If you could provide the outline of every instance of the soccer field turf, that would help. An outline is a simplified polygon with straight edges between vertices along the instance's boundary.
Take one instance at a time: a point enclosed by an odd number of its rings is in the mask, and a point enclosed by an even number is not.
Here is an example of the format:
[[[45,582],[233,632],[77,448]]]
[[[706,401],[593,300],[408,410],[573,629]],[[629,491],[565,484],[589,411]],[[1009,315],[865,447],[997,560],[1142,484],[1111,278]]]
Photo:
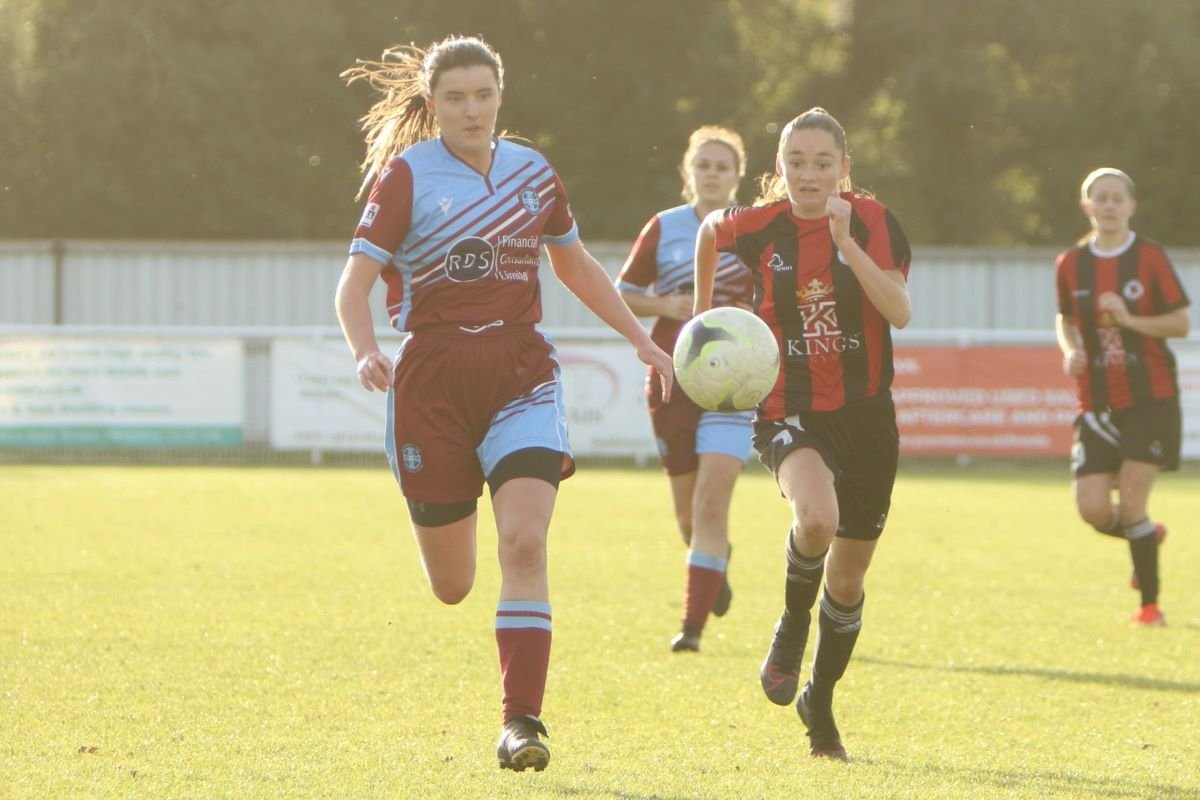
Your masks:
[[[1075,517],[1066,468],[937,469],[901,466],[892,513],[868,580],[862,636],[834,706],[852,762],[813,761],[796,711],[771,705],[758,688],[758,669],[782,601],[786,507],[766,472],[751,464],[736,488],[733,513],[732,610],[708,626],[700,655],[667,652],[680,615],[685,555],[671,516],[667,480],[655,471],[586,468],[563,485],[550,541],[554,643],[544,712],[553,756],[547,772],[515,774],[496,768],[499,686],[492,622],[499,583],[487,502],[481,504],[479,573],[473,593],[456,608],[439,605],[426,587],[400,495],[386,469],[2,466],[0,477],[0,798],[631,798],[1200,798],[1200,475],[1193,470],[1159,479],[1151,511],[1172,529],[1162,551],[1166,629],[1131,629],[1128,548],[1091,532]]]

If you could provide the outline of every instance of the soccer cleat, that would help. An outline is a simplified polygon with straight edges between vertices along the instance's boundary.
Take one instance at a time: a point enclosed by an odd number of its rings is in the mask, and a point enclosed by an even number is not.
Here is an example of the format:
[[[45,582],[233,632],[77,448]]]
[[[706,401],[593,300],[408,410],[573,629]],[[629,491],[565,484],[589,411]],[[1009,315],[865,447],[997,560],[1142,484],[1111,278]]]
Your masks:
[[[531,767],[537,772],[544,771],[550,759],[549,749],[539,738],[539,734],[548,737],[547,730],[538,718],[531,716],[517,716],[505,722],[497,747],[497,755],[501,769],[509,769],[519,772]]]
[[[800,670],[807,638],[808,624],[803,625],[803,630],[786,630],[782,617],[775,627],[774,636],[771,646],[760,670],[760,682],[764,692],[769,700],[778,705],[785,706],[791,703],[796,695]]]
[[[700,652],[700,632],[690,629],[686,626],[672,639],[670,647],[672,652]]]
[[[828,705],[813,702],[811,684],[807,682],[796,701],[796,709],[806,727],[810,742],[810,755],[813,757],[847,761],[848,756],[842,742],[832,714],[831,701]]]
[[[723,617],[728,611],[730,607],[732,598],[732,590],[728,578],[728,567],[712,608],[712,615],[719,617]],[[727,561],[731,555],[732,548],[731,543],[728,547]]]
[[[1162,523],[1156,523],[1154,534],[1160,547],[1167,536],[1167,529]],[[1130,587],[1136,591],[1140,591],[1140,583],[1135,570],[1131,570],[1130,579]]]
[[[1167,624],[1165,616],[1155,603],[1151,603],[1142,606],[1138,612],[1134,614],[1131,621],[1136,627],[1165,627]]]

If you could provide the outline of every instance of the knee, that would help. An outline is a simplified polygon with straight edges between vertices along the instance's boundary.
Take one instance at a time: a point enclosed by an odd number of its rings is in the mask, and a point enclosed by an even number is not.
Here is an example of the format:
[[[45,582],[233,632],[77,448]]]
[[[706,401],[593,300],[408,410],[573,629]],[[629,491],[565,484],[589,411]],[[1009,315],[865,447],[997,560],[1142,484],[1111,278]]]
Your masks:
[[[836,571],[827,573],[825,577],[825,589],[835,601],[845,606],[851,606],[856,605],[863,595],[864,583],[864,576],[840,574]]]
[[[1107,527],[1111,522],[1112,509],[1111,504],[1102,498],[1091,498],[1079,497],[1077,501],[1077,509],[1082,520],[1093,527],[1098,528]]]
[[[796,528],[795,535],[799,543],[806,543],[813,546],[827,547],[836,534],[838,521],[836,515],[821,512],[811,508],[801,508],[795,510]]]
[[[718,491],[696,491],[694,516],[708,519],[717,518],[725,518],[728,514],[729,498],[725,493]]]
[[[455,605],[461,603],[469,594],[473,585],[473,576],[466,576],[444,577],[437,578],[430,576],[430,587],[435,597],[441,602],[447,605]]]
[[[542,571],[546,570],[546,531],[532,527],[512,530],[502,535],[500,559],[503,566],[507,569],[513,569],[523,572]]]

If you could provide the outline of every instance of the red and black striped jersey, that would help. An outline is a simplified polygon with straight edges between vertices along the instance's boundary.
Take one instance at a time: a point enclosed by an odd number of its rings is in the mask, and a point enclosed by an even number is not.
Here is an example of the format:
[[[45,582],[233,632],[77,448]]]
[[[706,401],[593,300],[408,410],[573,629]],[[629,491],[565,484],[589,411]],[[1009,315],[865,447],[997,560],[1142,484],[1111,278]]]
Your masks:
[[[716,227],[716,249],[735,254],[751,269],[754,285],[754,311],[774,330],[781,352],[781,370],[774,389],[759,407],[760,419],[780,419],[802,411],[830,411],[889,391],[894,373],[890,324],[867,297],[856,276],[834,247],[827,217],[810,221],[792,215],[790,201],[783,200],[763,206],[733,208],[724,213]],[[875,199],[846,193],[841,195],[852,204],[851,234],[880,269],[908,272],[912,256],[907,238],[895,216]]]
[[[1098,309],[1098,299],[1109,291],[1122,297],[1131,315],[1156,316],[1187,306],[1190,302],[1176,272],[1163,248],[1153,241],[1131,234],[1131,240],[1122,250],[1111,254],[1097,253],[1088,242],[1061,253],[1056,261],[1056,281],[1059,312],[1070,319],[1078,331],[1087,355],[1087,371],[1078,377],[1080,408],[1085,411],[1125,409],[1143,401],[1176,397],[1179,393],[1175,358],[1163,339],[1118,326]]]

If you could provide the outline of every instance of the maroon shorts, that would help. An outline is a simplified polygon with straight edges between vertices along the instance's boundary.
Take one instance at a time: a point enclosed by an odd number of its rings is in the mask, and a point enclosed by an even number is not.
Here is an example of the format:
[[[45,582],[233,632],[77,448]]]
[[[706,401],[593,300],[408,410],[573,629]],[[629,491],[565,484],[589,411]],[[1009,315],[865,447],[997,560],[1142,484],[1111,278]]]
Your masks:
[[[663,469],[669,476],[682,475],[698,470],[699,459],[696,449],[697,432],[703,410],[691,400],[676,384],[673,388],[671,400],[665,404],[661,397],[661,380],[656,371],[650,369],[647,378],[647,399],[650,418]]]
[[[542,448],[563,452],[563,478],[573,473],[574,466],[566,436],[565,412],[554,349],[550,342],[532,326],[489,329],[475,335],[454,330],[417,331],[404,343],[396,359],[394,385],[389,393],[387,446],[389,461],[407,499],[427,503],[450,503],[479,498],[486,477],[505,456],[526,448]]]

